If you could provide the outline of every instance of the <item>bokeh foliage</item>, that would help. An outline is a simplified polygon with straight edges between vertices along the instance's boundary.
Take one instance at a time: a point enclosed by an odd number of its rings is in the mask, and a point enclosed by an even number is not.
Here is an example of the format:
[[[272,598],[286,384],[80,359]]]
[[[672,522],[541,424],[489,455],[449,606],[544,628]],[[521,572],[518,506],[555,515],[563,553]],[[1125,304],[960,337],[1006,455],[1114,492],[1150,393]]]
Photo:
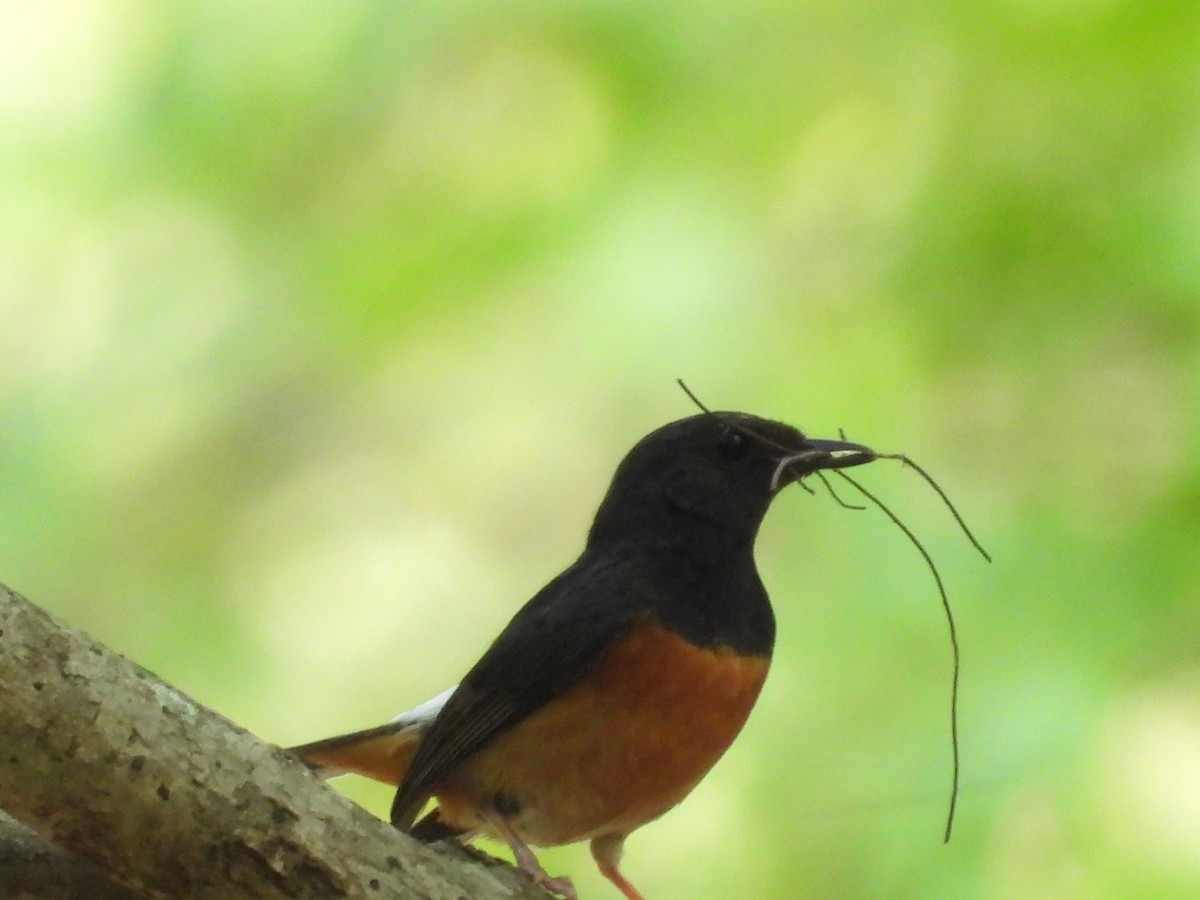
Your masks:
[[[931,547],[952,593],[963,641],[963,793],[955,842],[938,843],[948,780],[948,649],[931,580],[910,546],[878,513],[853,513],[797,490],[779,500],[760,538],[759,561],[781,621],[776,669],[745,735],[689,801],[630,841],[626,869],[651,897],[1177,897],[1200,893],[1200,477],[1200,70],[1200,12],[1189,5],[1090,0],[894,3],[214,2],[191,4],[50,0],[0,9],[0,498],[0,578],[268,739],[286,743],[375,723],[453,683],[522,600],[572,558],[616,460],[646,430],[692,411],[671,380],[683,375],[706,400],[908,452],[939,476],[996,556],[991,567],[974,558],[934,499],[910,473],[882,464],[862,473]],[[612,896],[578,847],[546,855],[591,897]],[[380,812],[388,798],[359,784],[348,789]]]

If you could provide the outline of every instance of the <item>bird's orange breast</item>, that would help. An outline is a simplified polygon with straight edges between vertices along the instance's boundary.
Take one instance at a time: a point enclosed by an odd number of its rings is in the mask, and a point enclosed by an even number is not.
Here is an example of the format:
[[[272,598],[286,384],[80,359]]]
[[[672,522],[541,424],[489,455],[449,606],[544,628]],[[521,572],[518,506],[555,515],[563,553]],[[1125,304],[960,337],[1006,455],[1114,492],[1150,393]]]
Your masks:
[[[488,831],[486,818],[478,813],[495,804],[497,796],[516,809],[505,817],[526,843],[551,846],[608,834],[624,834],[669,810],[699,782],[739,733],[761,690],[770,662],[765,656],[741,656],[727,649],[702,649],[658,624],[647,621],[619,640],[581,680],[467,760],[435,789],[442,820],[468,830]]]

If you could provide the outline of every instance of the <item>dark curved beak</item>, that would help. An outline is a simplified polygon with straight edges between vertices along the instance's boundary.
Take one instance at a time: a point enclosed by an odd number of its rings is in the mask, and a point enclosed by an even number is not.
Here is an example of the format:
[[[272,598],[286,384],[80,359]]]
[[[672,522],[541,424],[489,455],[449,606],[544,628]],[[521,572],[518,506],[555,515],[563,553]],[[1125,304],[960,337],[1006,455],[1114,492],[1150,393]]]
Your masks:
[[[841,440],[807,439],[799,450],[780,459],[772,479],[771,488],[775,492],[785,485],[820,470],[846,468],[870,462],[877,458],[877,454],[866,446]]]
[[[798,467],[810,471],[822,469],[837,469],[850,467],[870,462],[877,458],[876,453],[866,446],[841,440],[807,439],[802,447],[801,454],[812,455]]]

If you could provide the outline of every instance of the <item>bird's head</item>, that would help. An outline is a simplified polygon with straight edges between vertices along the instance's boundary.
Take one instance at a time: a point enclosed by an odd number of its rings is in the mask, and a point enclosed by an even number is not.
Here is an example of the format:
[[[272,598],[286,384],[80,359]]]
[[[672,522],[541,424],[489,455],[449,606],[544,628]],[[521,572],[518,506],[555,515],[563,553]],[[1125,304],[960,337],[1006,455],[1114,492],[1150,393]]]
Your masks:
[[[672,533],[690,530],[691,524],[722,535],[734,543],[752,543],[772,499],[787,485],[824,470],[845,468],[873,461],[877,455],[867,447],[846,441],[810,438],[789,425],[740,412],[705,412],[662,426],[638,442],[619,465],[589,535],[589,543],[649,533],[668,539]]]

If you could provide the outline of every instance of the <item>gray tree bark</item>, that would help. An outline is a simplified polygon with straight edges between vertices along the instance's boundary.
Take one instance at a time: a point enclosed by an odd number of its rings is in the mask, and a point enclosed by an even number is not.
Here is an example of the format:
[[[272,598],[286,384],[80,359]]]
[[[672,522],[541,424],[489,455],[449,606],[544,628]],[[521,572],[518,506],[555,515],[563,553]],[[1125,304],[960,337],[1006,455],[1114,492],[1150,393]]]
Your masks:
[[[499,897],[544,900],[548,896],[509,865],[462,848],[416,843],[321,783],[298,762],[134,665],[0,585],[0,805],[15,821],[0,818],[0,896],[138,898],[424,898],[428,900]]]

